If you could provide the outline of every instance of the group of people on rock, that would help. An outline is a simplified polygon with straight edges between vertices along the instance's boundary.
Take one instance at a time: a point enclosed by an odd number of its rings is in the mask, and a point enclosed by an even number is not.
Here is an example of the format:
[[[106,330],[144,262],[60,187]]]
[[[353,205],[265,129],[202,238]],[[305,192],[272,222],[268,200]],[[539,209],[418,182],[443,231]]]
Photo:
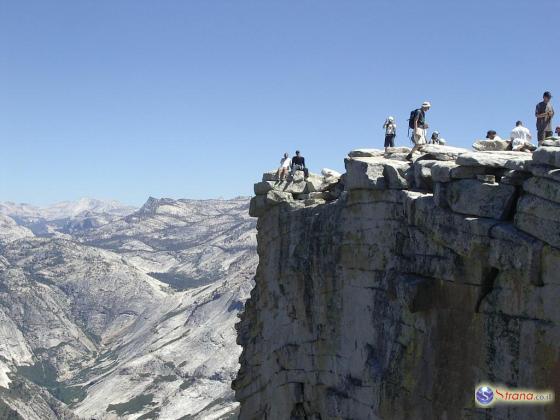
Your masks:
[[[425,144],[446,144],[445,139],[441,138],[439,131],[434,131],[428,141],[426,134],[429,127],[426,121],[426,113],[431,107],[431,102],[425,101],[419,108],[412,111],[409,120],[409,129],[412,133],[410,136],[413,146],[406,159],[411,160],[414,152],[418,150]],[[556,127],[553,134],[552,127],[552,119],[554,115],[554,110],[551,103],[552,95],[548,90],[543,95],[543,100],[536,105],[535,112],[538,144],[540,147],[545,139],[554,136],[560,137],[560,126]],[[508,149],[516,151],[532,153],[537,147],[531,143],[532,137],[529,129],[523,126],[522,121],[517,121],[515,126],[511,132],[509,140],[505,140],[509,144]],[[277,180],[284,181],[290,172],[292,176],[298,171],[303,171],[306,179],[309,171],[305,165],[305,159],[298,150],[291,159],[288,153],[284,154],[277,172]],[[390,148],[395,147],[395,141],[397,130],[397,126],[394,116],[388,116],[384,123],[385,137],[384,147],[386,152]],[[494,130],[488,130],[486,140],[503,140]]]
[[[440,135],[439,131],[433,131],[429,140],[426,135],[429,126],[426,122],[426,113],[431,107],[431,103],[427,101],[422,104],[421,107],[412,111],[410,115],[409,124],[409,130],[412,130],[411,140],[414,145],[410,153],[408,154],[407,159],[411,159],[413,153],[423,145],[431,143],[444,145],[446,142]],[[395,146],[396,128],[397,126],[394,117],[389,116],[386,120],[383,126],[385,130],[385,141],[384,145],[386,153],[388,148]]]
[[[309,174],[305,162],[305,158],[301,154],[299,150],[296,150],[295,155],[290,159],[288,152],[284,153],[283,158],[281,159],[279,168],[278,168],[276,176],[279,181],[282,181],[286,179],[289,172],[292,176],[298,171],[303,171],[305,179]]]
[[[435,144],[446,144],[445,140],[441,138],[438,131],[433,132],[431,138],[427,140],[426,133],[429,126],[426,122],[426,113],[431,107],[431,103],[426,100],[421,107],[411,112],[409,123],[409,130],[412,130],[411,139],[413,147],[406,159],[411,159],[414,152],[418,150],[422,145],[430,143]],[[552,119],[554,115],[554,110],[551,103],[552,96],[550,92],[546,91],[543,95],[543,100],[537,104],[535,112],[538,142],[539,147],[545,139],[554,135],[560,137],[560,126],[556,126],[554,134],[552,130]],[[530,131],[525,127],[521,121],[517,121],[515,127],[511,132],[509,140],[504,140],[510,143],[509,149],[516,151],[531,152],[537,148],[531,142],[532,137]],[[385,130],[385,152],[390,147],[394,147],[397,127],[394,117],[390,116],[384,122],[383,127]],[[489,130],[486,135],[486,139],[491,140],[502,140],[494,130]]]
[[[554,136],[560,137],[560,126],[556,127],[554,133],[552,130],[552,119],[554,115],[554,110],[551,101],[552,97],[551,92],[547,91],[543,95],[543,100],[536,105],[535,112],[538,144],[540,147],[545,139]],[[524,127],[522,121],[517,121],[515,127],[511,132],[509,140],[504,140],[510,143],[510,149],[516,151],[533,152],[537,147],[531,142],[532,138],[530,130],[526,127]],[[486,139],[491,140],[502,140],[493,129],[487,132]]]

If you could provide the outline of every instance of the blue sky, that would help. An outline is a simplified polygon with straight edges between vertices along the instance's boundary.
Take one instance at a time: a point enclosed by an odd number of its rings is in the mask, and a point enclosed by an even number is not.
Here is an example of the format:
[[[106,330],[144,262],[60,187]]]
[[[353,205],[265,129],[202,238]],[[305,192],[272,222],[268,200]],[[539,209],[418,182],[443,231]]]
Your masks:
[[[231,197],[251,194],[253,184],[264,170],[275,168],[282,153],[300,148],[313,172],[325,167],[342,170],[345,153],[356,147],[382,147],[384,117],[394,114],[400,127],[396,143],[407,146],[406,123],[409,111],[427,99],[434,104],[427,121],[453,145],[467,147],[492,127],[505,137],[519,118],[534,131],[534,107],[546,89],[560,96],[558,41],[560,1],[451,1],[205,0],[175,1],[113,0],[50,1],[0,0],[0,200],[45,204],[82,197],[112,198],[139,205],[149,196],[183,198]],[[560,125],[560,112],[554,122]]]

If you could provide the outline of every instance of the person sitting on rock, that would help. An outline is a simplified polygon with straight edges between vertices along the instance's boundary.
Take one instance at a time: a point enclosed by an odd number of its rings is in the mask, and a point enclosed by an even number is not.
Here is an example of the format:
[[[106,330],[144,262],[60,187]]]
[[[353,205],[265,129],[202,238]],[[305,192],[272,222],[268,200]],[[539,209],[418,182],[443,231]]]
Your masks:
[[[487,132],[486,139],[489,140],[495,140],[502,141],[503,139],[498,135],[497,134],[495,130],[490,130]]]
[[[288,172],[291,166],[291,160],[288,153],[284,153],[284,155],[280,162],[280,166],[277,171],[277,178],[280,182],[281,181],[285,180],[288,174]]]
[[[560,137],[560,126],[557,126],[555,129],[555,135],[558,137]]]
[[[440,133],[438,131],[434,131],[431,136],[431,140],[430,140],[432,144],[444,145],[446,144],[446,140],[440,137]]]
[[[516,127],[512,131],[510,136],[512,143],[512,150],[516,151],[531,152],[537,148],[531,143],[532,136],[528,128],[524,127],[521,121],[516,121]]]
[[[296,171],[303,171],[306,179],[308,176],[308,170],[305,165],[305,159],[304,157],[300,155],[300,151],[298,150],[297,149],[296,154],[292,159],[291,162],[291,170],[292,176],[294,175]]]
[[[395,147],[395,142],[394,142],[396,135],[396,124],[394,118],[395,117],[389,116],[386,120],[383,126],[385,130],[385,143],[384,141],[385,153],[389,147]]]

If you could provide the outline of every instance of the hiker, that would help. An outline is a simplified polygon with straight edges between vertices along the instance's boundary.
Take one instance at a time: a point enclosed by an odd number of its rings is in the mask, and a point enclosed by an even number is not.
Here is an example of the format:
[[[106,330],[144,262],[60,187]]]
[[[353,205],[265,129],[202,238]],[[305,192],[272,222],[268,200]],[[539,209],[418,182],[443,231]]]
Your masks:
[[[440,137],[440,133],[438,131],[434,131],[431,136],[430,142],[433,144],[444,145],[446,144],[446,140]]]
[[[516,121],[516,127],[512,131],[510,136],[512,143],[512,150],[517,151],[530,152],[536,149],[536,148],[531,142],[532,137],[530,131],[525,127],[523,125],[521,121]]]
[[[298,150],[297,149],[296,154],[292,159],[291,162],[291,170],[292,176],[294,175],[296,171],[303,171],[304,173],[305,178],[307,178],[309,174],[307,169],[305,165],[305,159],[304,157],[300,155],[300,151]]]
[[[503,139],[498,135],[497,135],[496,131],[492,130],[489,130],[486,135],[486,139],[489,140],[496,140],[503,141]]]
[[[288,174],[288,172],[291,166],[291,160],[288,153],[284,153],[283,157],[280,161],[280,166],[277,171],[277,176],[276,176],[279,181],[281,181],[285,180]]]
[[[412,129],[412,133],[411,140],[414,144],[413,148],[406,158],[407,160],[411,160],[414,152],[421,148],[422,145],[426,144],[426,129],[429,127],[425,120],[425,113],[432,107],[429,101],[425,101],[420,108],[413,111],[411,113],[409,121],[409,129]]]
[[[538,135],[538,145],[540,146],[545,138],[552,136],[552,118],[554,115],[554,110],[551,103],[552,96],[550,92],[546,91],[543,95],[543,101],[537,104],[535,111],[537,131]]]
[[[555,129],[555,133],[557,137],[560,137],[560,126],[557,126]]]
[[[389,147],[395,147],[395,142],[394,142],[396,135],[396,124],[394,118],[395,117],[389,116],[385,121],[383,127],[385,130],[385,143],[384,141],[385,153]]]

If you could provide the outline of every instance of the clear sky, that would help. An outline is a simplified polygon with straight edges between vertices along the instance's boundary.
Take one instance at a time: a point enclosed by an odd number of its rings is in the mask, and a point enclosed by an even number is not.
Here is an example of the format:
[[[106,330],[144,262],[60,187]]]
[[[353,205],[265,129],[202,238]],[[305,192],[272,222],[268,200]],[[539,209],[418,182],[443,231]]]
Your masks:
[[[560,1],[484,0],[454,1],[270,0],[80,0],[0,0],[0,200],[45,204],[82,197],[111,198],[139,206],[148,196],[182,198],[230,197],[248,195],[264,170],[275,168],[283,152],[301,149],[313,172],[325,167],[342,170],[345,153],[356,147],[382,147],[384,117],[395,115],[400,128],[396,143],[409,146],[406,131],[408,112],[427,99],[433,104],[426,120],[452,145],[467,146],[493,128],[506,137],[518,118],[534,131],[534,107],[546,89],[552,91],[558,110],[554,123],[560,124],[560,53]]]

